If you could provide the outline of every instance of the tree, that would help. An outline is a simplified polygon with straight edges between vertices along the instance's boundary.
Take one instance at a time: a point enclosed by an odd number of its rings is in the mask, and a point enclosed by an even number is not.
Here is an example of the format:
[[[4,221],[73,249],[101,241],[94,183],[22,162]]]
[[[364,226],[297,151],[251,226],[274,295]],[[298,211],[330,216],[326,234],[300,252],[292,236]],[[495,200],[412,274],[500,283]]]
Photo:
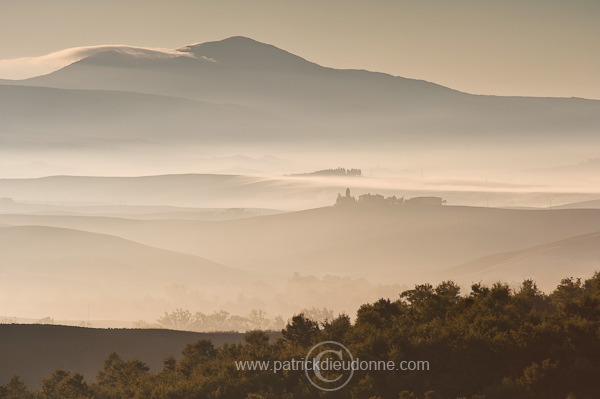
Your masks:
[[[217,354],[214,346],[210,340],[201,339],[194,343],[186,345],[182,353],[182,358],[179,362],[179,370],[187,376],[191,375],[192,371],[204,363],[215,358]]]
[[[0,386],[0,399],[33,399],[34,397],[33,393],[29,390],[27,386],[21,378],[17,376],[13,376],[5,385]]]
[[[123,360],[117,353],[111,353],[105,361],[103,369],[98,375],[95,387],[96,398],[105,399],[126,399],[147,397],[149,390],[149,366],[138,360]]]
[[[64,370],[57,370],[50,377],[43,380],[40,392],[40,397],[44,399],[83,399],[91,397],[91,391],[81,374],[77,373],[71,373]]]
[[[181,309],[177,309],[171,313],[164,312],[166,313],[157,321],[161,326],[166,328],[179,329],[181,330],[186,329],[192,324],[193,320],[192,313],[188,310]]]
[[[258,330],[248,331],[244,336],[244,340],[247,345],[258,347],[264,347],[268,345],[269,341],[269,337],[265,332]]]
[[[305,315],[301,313],[301,314],[294,316],[291,321],[282,332],[283,338],[290,343],[305,347],[314,342],[320,330],[317,322],[311,320],[305,317]]]

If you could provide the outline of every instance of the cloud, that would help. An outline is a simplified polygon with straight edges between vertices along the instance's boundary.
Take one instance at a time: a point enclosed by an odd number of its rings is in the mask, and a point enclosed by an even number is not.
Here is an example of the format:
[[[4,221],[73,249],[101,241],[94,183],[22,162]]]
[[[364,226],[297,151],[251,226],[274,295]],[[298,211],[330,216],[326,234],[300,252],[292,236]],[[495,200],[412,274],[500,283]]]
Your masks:
[[[142,58],[169,58],[177,56],[194,56],[189,53],[177,50],[147,48],[121,45],[101,45],[72,48],[63,50],[46,55],[35,57],[28,57],[0,60],[0,79],[25,79],[50,73],[80,60],[100,52],[109,51],[115,51],[136,56]]]

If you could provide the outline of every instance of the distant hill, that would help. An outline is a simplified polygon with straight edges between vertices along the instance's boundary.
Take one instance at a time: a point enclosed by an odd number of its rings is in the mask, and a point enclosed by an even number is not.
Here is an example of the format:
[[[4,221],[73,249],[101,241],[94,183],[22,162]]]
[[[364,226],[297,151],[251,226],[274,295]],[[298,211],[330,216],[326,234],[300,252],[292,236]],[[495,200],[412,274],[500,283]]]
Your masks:
[[[0,197],[10,197],[21,202],[28,201],[63,202],[66,198],[75,203],[90,203],[126,201],[130,204],[152,206],[159,204],[181,207],[213,207],[217,208],[266,207],[293,209],[313,207],[334,202],[338,192],[344,190],[348,182],[331,179],[327,184],[310,182],[305,179],[286,177],[276,178],[236,175],[198,174],[168,175],[129,177],[54,176],[34,179],[0,179]]]
[[[449,270],[448,274],[460,279],[469,278],[474,282],[483,281],[487,283],[493,283],[497,281],[505,281],[520,282],[525,279],[530,278],[537,282],[542,289],[552,289],[557,281],[568,276],[581,277],[589,277],[600,270],[600,232],[598,232],[536,246],[521,250],[495,254],[471,261]]]
[[[103,90],[70,90],[42,87],[33,87],[16,85],[0,86],[0,138],[6,147],[20,148],[24,147],[87,147],[99,149],[121,147],[155,146],[162,144],[192,143],[205,145],[217,139],[222,143],[250,136],[256,140],[271,138],[278,135],[284,123],[276,116],[234,105],[216,104],[162,95]]]
[[[167,206],[146,206],[124,205],[62,205],[38,203],[11,202],[7,201],[3,204],[0,200],[0,213],[10,213],[49,215],[95,216],[122,217],[145,220],[146,219],[197,220],[225,220],[281,213],[282,211],[272,209],[254,208],[190,208]]]
[[[594,200],[578,202],[560,205],[554,206],[550,208],[552,209],[600,209],[600,199],[596,200]]]
[[[100,214],[127,217],[124,212],[112,212],[101,210],[90,212],[90,206],[109,204],[127,204],[131,206],[169,206],[191,208],[263,208],[285,210],[294,210],[316,208],[333,204],[338,194],[343,193],[350,187],[354,196],[370,193],[400,197],[441,196],[451,204],[483,206],[487,203],[499,207],[547,204],[552,200],[556,203],[566,203],[595,198],[593,194],[580,193],[526,192],[529,187],[521,185],[499,184],[491,191],[486,190],[486,186],[472,181],[426,181],[415,179],[376,178],[353,176],[266,176],[223,174],[198,174],[190,173],[116,177],[106,176],[78,176],[69,175],[28,178],[0,179],[0,198],[7,197],[17,202],[35,204],[46,203],[63,207],[63,211]],[[7,205],[0,204],[0,212],[14,213]],[[31,207],[22,209],[21,213],[37,212]],[[189,219],[200,219],[193,216]]]
[[[378,282],[412,283],[452,277],[445,273],[446,268],[492,254],[519,250],[581,235],[595,233],[600,225],[600,210],[518,210],[449,206],[429,207],[376,206],[344,208],[333,207],[221,222],[189,222],[139,221],[106,218],[14,215],[0,215],[0,223],[8,224],[43,225],[73,228],[124,237],[145,244],[206,257],[221,263],[247,269],[275,273],[288,274],[294,271],[319,275],[326,274],[359,276]]]
[[[202,339],[210,339],[216,346],[228,343],[238,343],[243,341],[243,335],[236,333],[199,333],[165,330],[96,329],[45,325],[0,325],[0,380],[0,384],[6,383],[13,375],[18,374],[33,388],[38,386],[43,378],[47,377],[55,370],[61,368],[82,373],[88,381],[94,380],[104,361],[111,352],[116,352],[126,359],[138,359],[143,361],[155,371],[161,369],[164,358],[171,355],[178,357],[186,344]]]
[[[125,278],[128,271],[138,273],[137,269],[142,264],[146,273],[164,277],[172,275],[173,280],[179,278],[179,274],[193,272],[205,280],[210,278],[210,284],[236,279],[242,272],[198,257],[151,247],[113,236],[70,229],[40,226],[11,226],[0,228],[0,257],[19,263],[19,259],[27,259],[31,271],[38,258],[40,262],[53,260],[63,268],[64,275],[71,265],[67,258],[74,258],[88,256],[99,260],[97,268],[87,263],[85,269],[79,266],[79,272],[89,271],[99,274],[92,280],[98,283],[98,278],[110,280],[111,269],[118,266],[118,273]],[[162,265],[169,265],[168,270]],[[2,272],[6,272],[5,266]]]
[[[83,320],[90,306],[96,318],[107,318],[126,319],[134,313],[139,318],[154,318],[164,310],[164,301],[159,309],[154,308],[153,303],[164,297],[169,298],[168,290],[184,284],[191,289],[215,295],[248,283],[251,273],[227,267],[199,257],[151,247],[109,235],[64,228],[37,226],[0,227],[0,286],[13,315],[46,314],[58,318],[80,314]]]
[[[572,164],[550,167],[524,170],[519,172],[519,176],[525,177],[540,183],[549,182],[569,181],[571,184],[576,183],[581,187],[597,187],[600,182],[600,159],[587,159],[587,160],[576,164]],[[592,147],[594,144],[594,140],[589,142]]]
[[[578,174],[590,174],[594,173],[596,175],[600,173],[600,158],[594,158],[581,162],[577,164],[557,166],[539,169],[534,169],[523,172],[532,173],[549,173],[561,175]]]

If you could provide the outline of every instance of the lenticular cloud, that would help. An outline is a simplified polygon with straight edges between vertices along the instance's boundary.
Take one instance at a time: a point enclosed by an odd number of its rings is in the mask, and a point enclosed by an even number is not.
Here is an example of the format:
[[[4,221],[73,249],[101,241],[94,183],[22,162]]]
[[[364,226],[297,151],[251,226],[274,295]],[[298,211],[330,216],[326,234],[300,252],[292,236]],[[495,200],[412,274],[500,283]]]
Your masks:
[[[148,48],[120,45],[100,45],[72,48],[63,50],[46,55],[35,57],[28,57],[0,60],[0,79],[25,79],[50,73],[62,68],[72,63],[100,52],[109,51],[116,51],[133,55],[144,58],[167,58],[177,56],[191,56],[190,54],[175,50]]]

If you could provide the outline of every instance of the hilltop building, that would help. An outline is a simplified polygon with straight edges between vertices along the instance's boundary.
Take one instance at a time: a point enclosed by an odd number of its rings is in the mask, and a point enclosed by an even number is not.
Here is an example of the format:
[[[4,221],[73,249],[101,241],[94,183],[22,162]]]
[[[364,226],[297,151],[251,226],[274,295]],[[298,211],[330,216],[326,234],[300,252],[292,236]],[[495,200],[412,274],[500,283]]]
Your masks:
[[[373,194],[369,193],[361,195],[357,199],[351,195],[350,189],[347,187],[344,197],[339,193],[335,205],[339,205],[343,206],[348,205],[384,205],[401,206],[405,205],[410,206],[443,206],[446,202],[442,197],[416,197],[404,200],[404,197],[397,198],[396,196],[385,197],[380,194]]]
[[[342,196],[339,192],[336,202],[335,206],[342,206],[355,204],[358,201],[354,198],[356,197],[351,196],[350,190],[351,189],[347,188],[345,194],[345,196]]]

